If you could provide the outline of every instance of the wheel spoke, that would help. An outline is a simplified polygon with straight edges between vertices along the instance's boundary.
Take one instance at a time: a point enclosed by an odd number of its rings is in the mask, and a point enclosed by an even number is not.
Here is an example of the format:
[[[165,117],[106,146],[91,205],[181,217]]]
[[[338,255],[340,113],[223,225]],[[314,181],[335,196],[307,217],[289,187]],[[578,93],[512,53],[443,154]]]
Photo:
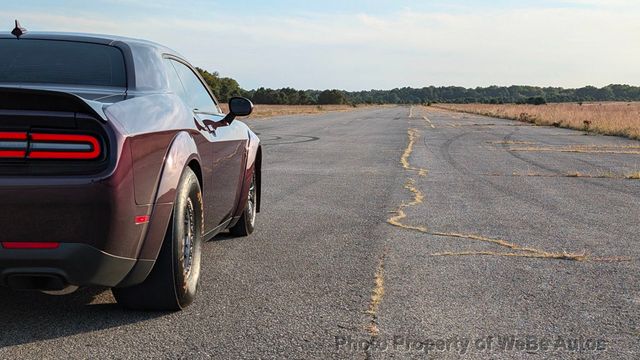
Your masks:
[[[195,232],[195,214],[193,204],[190,198],[187,201],[185,210],[184,215],[184,225],[183,248],[183,271],[186,279],[191,271],[193,259],[193,251]]]
[[[249,192],[247,207],[249,219],[251,226],[254,226],[255,222],[256,214],[256,202],[257,194],[255,180],[255,173],[254,176],[250,185]]]

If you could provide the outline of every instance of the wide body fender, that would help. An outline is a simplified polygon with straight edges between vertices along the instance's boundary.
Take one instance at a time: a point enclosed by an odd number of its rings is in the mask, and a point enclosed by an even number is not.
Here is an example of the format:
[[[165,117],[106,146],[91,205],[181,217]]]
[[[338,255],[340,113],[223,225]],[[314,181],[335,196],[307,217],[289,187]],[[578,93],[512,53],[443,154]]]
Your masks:
[[[234,215],[235,219],[239,218],[244,210],[247,200],[252,178],[254,173],[256,174],[257,200],[256,211],[260,213],[261,197],[261,180],[262,174],[261,170],[262,164],[262,149],[259,138],[252,131],[248,129],[249,140],[247,143],[247,156],[244,176],[243,179],[242,189]]]
[[[137,263],[127,277],[118,286],[130,286],[140,283],[146,279],[153,267],[161,249],[171,218],[178,188],[181,177],[185,169],[190,166],[196,167],[195,172],[199,176],[198,172],[201,161],[196,143],[191,135],[185,131],[176,135],[165,157],[158,186],[156,192],[155,199],[150,216],[146,234],[139,250]]]

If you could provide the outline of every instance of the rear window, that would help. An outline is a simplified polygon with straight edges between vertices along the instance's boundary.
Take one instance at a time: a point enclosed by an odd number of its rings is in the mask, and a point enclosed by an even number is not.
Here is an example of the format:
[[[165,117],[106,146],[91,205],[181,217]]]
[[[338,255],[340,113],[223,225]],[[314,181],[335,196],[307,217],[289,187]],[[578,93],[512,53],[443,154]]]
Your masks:
[[[118,49],[111,46],[78,42],[48,40],[12,39],[0,39],[0,83],[40,83],[120,87],[126,87],[126,74],[123,53]]]

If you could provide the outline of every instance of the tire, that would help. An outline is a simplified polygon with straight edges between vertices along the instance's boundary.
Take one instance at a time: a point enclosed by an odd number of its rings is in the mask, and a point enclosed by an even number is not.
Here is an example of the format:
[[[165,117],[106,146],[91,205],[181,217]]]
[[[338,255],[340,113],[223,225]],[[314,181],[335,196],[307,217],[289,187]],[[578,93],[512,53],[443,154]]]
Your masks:
[[[200,272],[201,251],[203,232],[203,208],[201,190],[197,177],[191,169],[187,168],[182,175],[172,216],[160,253],[153,269],[146,280],[141,284],[125,288],[115,288],[111,290],[118,303],[127,308],[138,310],[176,311],[183,309],[192,303],[196,295]]]
[[[229,229],[231,234],[232,235],[238,237],[244,237],[249,235],[254,232],[255,228],[257,201],[256,174],[254,172],[250,186],[247,202],[240,218],[236,224]]]

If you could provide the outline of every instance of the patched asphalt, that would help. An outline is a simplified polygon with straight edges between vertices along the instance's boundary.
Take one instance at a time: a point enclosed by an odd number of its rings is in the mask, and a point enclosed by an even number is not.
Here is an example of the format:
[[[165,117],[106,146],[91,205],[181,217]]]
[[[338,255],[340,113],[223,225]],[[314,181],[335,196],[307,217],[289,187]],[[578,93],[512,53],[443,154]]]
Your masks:
[[[304,116],[295,116],[247,121],[264,143],[263,204],[254,235],[237,240],[223,234],[205,245],[201,283],[197,301],[180,313],[151,313],[124,311],[116,305],[109,291],[84,289],[63,298],[0,289],[0,358],[510,358],[591,358],[634,359],[640,356],[638,256],[640,180],[630,180],[623,177],[640,169],[640,142],[620,138],[586,135],[581,132],[424,108],[386,107]],[[368,312],[375,288],[384,290],[375,312]],[[400,221],[404,228],[386,223],[401,208],[405,215]],[[564,254],[579,255],[579,261],[537,256]],[[422,197],[419,203],[406,187],[408,181]],[[409,130],[417,136],[413,148],[407,151]],[[409,168],[402,167],[401,154],[408,153]],[[382,268],[382,284],[375,282],[376,270]],[[490,241],[498,240],[524,250],[516,250]]]

